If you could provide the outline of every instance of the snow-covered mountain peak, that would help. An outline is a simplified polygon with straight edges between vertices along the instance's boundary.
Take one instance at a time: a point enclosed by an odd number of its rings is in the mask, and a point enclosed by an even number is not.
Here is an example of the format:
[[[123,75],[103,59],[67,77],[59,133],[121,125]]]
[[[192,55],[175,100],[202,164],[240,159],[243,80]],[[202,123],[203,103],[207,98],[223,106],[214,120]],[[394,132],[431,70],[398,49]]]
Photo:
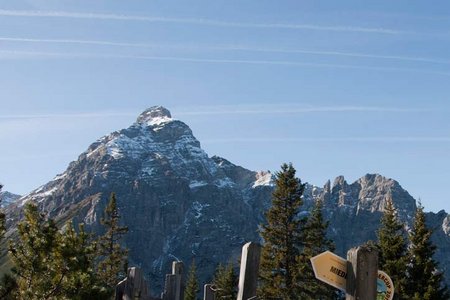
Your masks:
[[[101,138],[91,145],[81,157],[85,157],[89,161],[78,160],[80,164],[86,163],[90,166],[89,171],[99,178],[108,178],[112,176],[127,176],[131,173],[138,179],[156,178],[161,174],[171,174],[188,181],[192,181],[194,186],[198,186],[197,182],[213,183],[216,179],[225,179],[223,174],[217,174],[218,168],[216,164],[201,147],[200,143],[194,136],[190,128],[181,121],[172,119],[170,111],[161,106],[153,106],[142,113],[130,127],[116,131]]]
[[[174,153],[178,153],[180,149],[192,148],[196,151],[184,151],[183,154],[202,152],[199,141],[193,135],[189,127],[183,122],[173,119],[169,110],[161,106],[153,106],[146,110],[138,116],[136,122],[129,127],[112,133],[101,138],[90,146],[86,154],[89,157],[96,153],[102,154],[106,153],[115,159],[128,158],[137,159],[141,159],[153,153],[159,153],[164,156],[164,152]],[[203,152],[202,156],[207,156]]]
[[[173,121],[171,114],[169,110],[161,106],[154,106],[149,108],[142,113],[141,113],[137,119],[137,123],[151,126],[158,125],[159,125]]]

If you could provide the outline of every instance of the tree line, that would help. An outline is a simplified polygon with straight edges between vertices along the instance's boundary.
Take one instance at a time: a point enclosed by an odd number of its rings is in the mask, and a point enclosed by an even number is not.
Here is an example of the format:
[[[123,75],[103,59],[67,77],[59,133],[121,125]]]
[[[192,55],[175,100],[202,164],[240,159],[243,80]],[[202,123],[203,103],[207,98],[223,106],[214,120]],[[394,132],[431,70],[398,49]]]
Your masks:
[[[15,299],[40,300],[45,299],[105,300],[113,297],[116,285],[126,275],[127,263],[127,250],[121,246],[120,241],[128,229],[119,225],[120,217],[115,195],[112,193],[104,212],[104,217],[100,219],[103,226],[104,235],[98,237],[86,232],[83,223],[76,228],[71,221],[67,222],[62,229],[58,228],[54,220],[39,211],[38,206],[30,201],[25,204],[23,220],[17,224],[17,238],[11,238],[8,242],[8,253],[13,265],[9,273],[2,276],[0,284],[0,299],[10,300]],[[0,236],[4,239],[5,229],[5,215],[0,213]]]

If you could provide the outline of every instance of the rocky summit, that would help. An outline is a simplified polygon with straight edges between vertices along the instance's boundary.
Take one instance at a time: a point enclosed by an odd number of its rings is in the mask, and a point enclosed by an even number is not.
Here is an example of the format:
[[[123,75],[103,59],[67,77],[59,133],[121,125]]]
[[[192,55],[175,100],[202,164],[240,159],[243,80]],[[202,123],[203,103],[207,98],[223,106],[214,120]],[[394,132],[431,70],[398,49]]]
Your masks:
[[[180,260],[189,263],[195,258],[201,283],[209,282],[217,264],[237,260],[243,244],[248,241],[259,241],[258,227],[264,220],[264,212],[270,205],[271,194],[274,188],[273,175],[268,172],[253,172],[220,157],[207,155],[186,123],[173,119],[167,108],[156,106],[144,111],[129,128],[114,132],[98,140],[68,166],[67,170],[43,186],[22,197],[7,207],[7,224],[10,228],[19,221],[23,205],[28,201],[35,201],[49,216],[58,220],[59,224],[73,218],[76,223],[84,223],[92,230],[99,233],[101,228],[99,223],[111,192],[116,193],[123,223],[130,228],[124,242],[129,249],[129,265],[142,267],[151,285],[151,293],[158,294],[161,290],[164,274],[169,273],[171,261]],[[348,249],[370,239],[374,240],[386,199],[393,199],[401,217],[410,227],[417,202],[394,180],[374,174],[364,176],[350,185],[342,176],[320,187],[307,184],[304,197],[304,210],[308,211],[316,199],[323,199],[325,215],[330,220],[329,235],[336,242],[338,254],[344,256]],[[450,216],[442,211],[427,214],[429,225],[435,229],[434,241],[438,246],[436,257],[450,280]]]

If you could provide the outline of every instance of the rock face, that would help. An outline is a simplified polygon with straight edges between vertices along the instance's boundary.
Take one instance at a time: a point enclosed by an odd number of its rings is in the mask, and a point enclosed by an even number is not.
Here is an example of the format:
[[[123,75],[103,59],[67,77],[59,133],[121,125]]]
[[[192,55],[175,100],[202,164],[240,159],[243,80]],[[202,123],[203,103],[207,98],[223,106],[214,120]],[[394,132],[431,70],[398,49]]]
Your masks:
[[[22,196],[18,195],[5,191],[1,192],[0,193],[0,203],[1,207],[5,207],[13,203],[21,197]]]
[[[124,242],[129,249],[130,266],[140,266],[151,283],[151,290],[155,295],[160,293],[164,276],[169,271],[172,260],[181,260],[188,264],[195,257],[201,282],[205,283],[210,280],[216,265],[239,257],[242,245],[249,241],[259,241],[258,226],[264,219],[264,211],[269,207],[273,185],[273,175],[267,172],[254,172],[233,164],[227,160],[216,156],[210,157],[201,149],[200,144],[186,124],[172,118],[170,112],[162,107],[152,107],[141,114],[130,127],[107,135],[91,145],[76,161],[72,162],[64,173],[57,176],[50,182],[18,200],[7,208],[7,223],[10,227],[20,219],[23,204],[29,201],[37,201],[41,209],[60,222],[73,218],[75,222],[83,222],[92,230],[98,233],[101,229],[99,222],[111,192],[115,192],[123,222],[130,228]],[[392,199],[398,209],[400,217],[409,224],[416,208],[414,199],[395,181],[379,175],[367,175],[349,185],[343,177],[336,178],[333,184],[327,182],[323,188],[307,185],[304,197],[305,211],[311,207],[316,199],[324,200],[325,216],[330,220],[329,234],[336,242],[338,254],[343,255],[350,248],[375,237],[384,204],[387,199]],[[439,247],[436,256],[450,279],[450,216],[443,211],[436,214],[428,213],[429,225],[436,229],[434,237]]]

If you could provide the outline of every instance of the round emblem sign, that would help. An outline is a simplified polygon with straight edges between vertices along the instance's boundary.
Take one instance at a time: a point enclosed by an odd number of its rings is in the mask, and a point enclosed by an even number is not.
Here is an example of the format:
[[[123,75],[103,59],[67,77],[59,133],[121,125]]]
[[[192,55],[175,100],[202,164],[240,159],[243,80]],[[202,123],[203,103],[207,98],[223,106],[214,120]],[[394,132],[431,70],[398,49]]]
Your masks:
[[[377,289],[377,300],[392,300],[394,295],[394,287],[393,283],[391,279],[385,272],[378,270]]]

